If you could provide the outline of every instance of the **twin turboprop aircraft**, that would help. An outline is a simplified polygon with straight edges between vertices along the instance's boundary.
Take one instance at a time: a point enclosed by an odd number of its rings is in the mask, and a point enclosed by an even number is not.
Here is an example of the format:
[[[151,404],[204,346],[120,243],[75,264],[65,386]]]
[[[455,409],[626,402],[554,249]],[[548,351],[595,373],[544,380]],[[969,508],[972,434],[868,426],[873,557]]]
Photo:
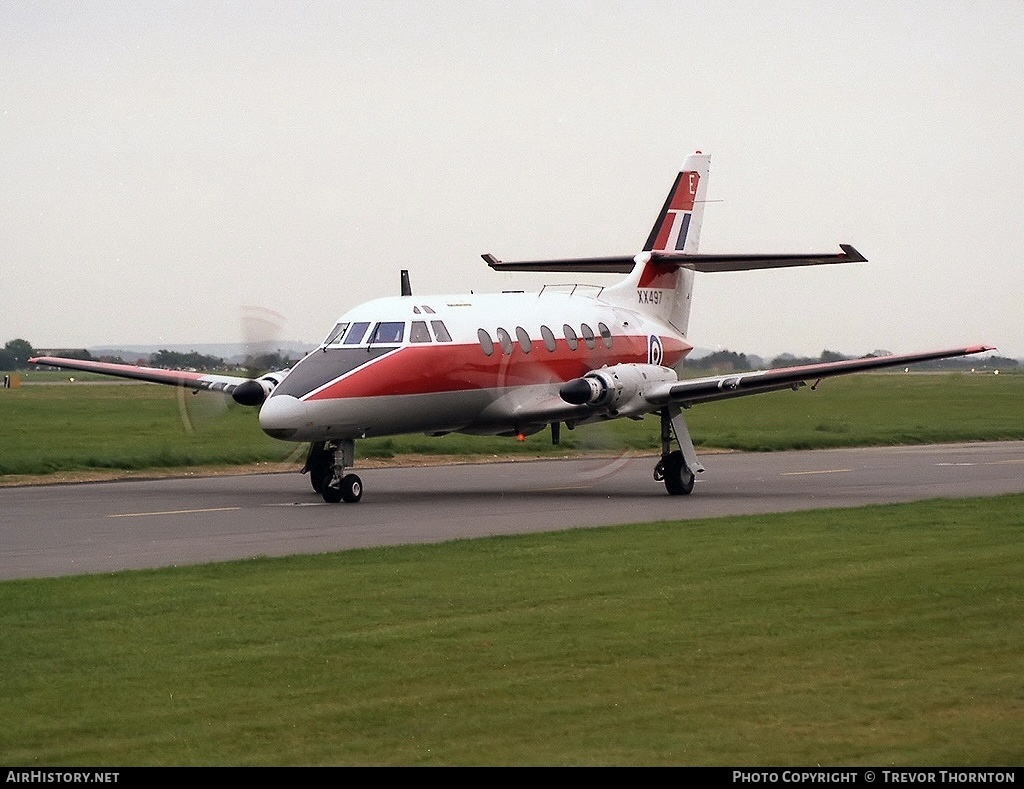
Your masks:
[[[244,405],[260,407],[260,427],[271,437],[310,444],[305,466],[314,488],[327,502],[359,502],[364,488],[358,475],[348,472],[354,462],[355,439],[419,432],[437,436],[451,432],[525,437],[549,427],[557,444],[560,427],[655,414],[660,417],[662,449],[653,475],[673,495],[691,494],[696,474],[703,472],[683,416],[683,410],[699,403],[804,386],[810,380],[992,350],[980,345],[921,353],[885,356],[689,379],[679,377],[688,352],[687,332],[695,274],[866,261],[852,246],[840,245],[841,254],[740,255],[700,254],[697,249],[707,191],[710,156],[697,152],[686,159],[642,251],[636,256],[511,262],[483,255],[492,270],[625,274],[612,286],[547,286],[537,294],[514,293],[413,296],[404,271],[400,296],[366,302],[343,315],[320,346],[290,368],[251,379],[50,357],[32,359],[37,364],[89,371],[200,390],[220,391]]]

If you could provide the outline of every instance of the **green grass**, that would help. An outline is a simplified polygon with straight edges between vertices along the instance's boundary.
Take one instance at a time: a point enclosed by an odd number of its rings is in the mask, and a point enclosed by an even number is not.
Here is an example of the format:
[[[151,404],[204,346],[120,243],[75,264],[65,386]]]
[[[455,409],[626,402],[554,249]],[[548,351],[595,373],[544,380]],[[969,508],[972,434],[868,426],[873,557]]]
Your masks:
[[[948,373],[885,373],[856,375],[822,381],[818,391],[780,392],[694,407],[687,415],[695,442],[707,446],[756,451],[784,449],[812,449],[829,447],[937,443],[982,440],[1024,439],[1024,375]]]
[[[1018,765],[1024,762],[1024,596],[1022,590],[1024,495],[997,498],[593,529],[165,570],[0,583],[0,764],[19,765]]]
[[[212,464],[242,464],[300,458],[303,448],[266,437],[258,428],[257,410],[239,407],[217,394],[191,395],[166,386],[141,384],[33,385],[30,381],[60,381],[33,372],[21,389],[0,390],[0,476],[94,469],[137,469]],[[697,406],[686,414],[697,447],[765,450],[981,440],[1024,439],[1024,375],[870,374],[827,380],[818,391],[780,392]],[[649,416],[641,422],[622,420],[562,431],[562,443],[554,448],[546,432],[518,441],[514,439],[453,435],[437,438],[415,435],[357,441],[357,457],[390,457],[406,454],[494,455],[498,454],[551,455],[598,450],[638,450],[656,453],[660,445],[658,418]]]
[[[209,393],[194,395],[182,390],[157,385],[124,383],[77,383],[73,385],[25,385],[15,390],[0,391],[0,474],[39,474],[82,469],[131,469],[218,464],[240,464],[284,460],[297,446],[271,439],[259,430],[257,410],[240,407],[221,395]]]

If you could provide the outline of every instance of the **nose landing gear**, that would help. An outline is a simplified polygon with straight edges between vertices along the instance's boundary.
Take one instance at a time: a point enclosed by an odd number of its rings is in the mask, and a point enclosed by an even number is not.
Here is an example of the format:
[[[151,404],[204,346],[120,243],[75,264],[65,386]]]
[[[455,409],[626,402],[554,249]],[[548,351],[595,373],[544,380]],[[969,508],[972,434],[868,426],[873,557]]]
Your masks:
[[[354,441],[350,439],[335,441],[315,442],[310,447],[302,473],[309,473],[312,487],[327,503],[358,503],[362,497],[363,489],[362,481],[357,474],[345,474],[345,469],[352,466],[354,457]]]

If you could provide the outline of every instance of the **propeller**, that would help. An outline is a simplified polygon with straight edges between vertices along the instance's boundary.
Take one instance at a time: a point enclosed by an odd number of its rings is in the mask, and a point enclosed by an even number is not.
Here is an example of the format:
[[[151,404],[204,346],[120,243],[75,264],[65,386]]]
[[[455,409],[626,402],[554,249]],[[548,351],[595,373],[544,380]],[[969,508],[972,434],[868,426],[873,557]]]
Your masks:
[[[255,407],[261,405],[281,378],[272,374],[290,366],[289,352],[282,349],[286,317],[271,308],[245,304],[241,310],[240,325],[244,351],[244,373],[251,378],[233,389],[231,399],[240,406]],[[234,404],[223,393],[177,389],[177,395],[180,419],[186,433],[193,434],[212,426],[213,422],[223,417]],[[298,459],[306,449],[303,445],[284,445],[283,461],[290,462]]]

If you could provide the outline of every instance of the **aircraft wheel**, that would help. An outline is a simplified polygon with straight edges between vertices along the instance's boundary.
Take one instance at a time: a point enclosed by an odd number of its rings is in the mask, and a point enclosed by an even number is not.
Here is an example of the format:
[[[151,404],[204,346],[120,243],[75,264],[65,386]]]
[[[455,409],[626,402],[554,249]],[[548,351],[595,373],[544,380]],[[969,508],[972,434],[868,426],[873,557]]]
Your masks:
[[[333,469],[327,469],[322,478],[322,483],[319,491],[324,501],[328,503],[337,503],[341,501],[343,497],[343,489],[342,480],[339,480],[339,475],[335,473]]]
[[[309,473],[311,486],[316,493],[322,494],[325,483],[329,481],[333,463],[333,452],[326,450],[326,442],[318,442],[311,445],[307,458],[305,471]]]
[[[363,489],[361,480],[356,474],[348,474],[342,478],[340,486],[341,498],[348,503],[355,503],[359,502],[362,496]]]
[[[665,487],[670,495],[689,495],[693,490],[695,479],[694,473],[689,469],[684,460],[681,451],[676,450],[663,458],[663,470]]]
[[[330,477],[330,469],[325,470],[316,468],[314,468],[309,471],[311,485],[314,492],[322,494],[326,483]]]

